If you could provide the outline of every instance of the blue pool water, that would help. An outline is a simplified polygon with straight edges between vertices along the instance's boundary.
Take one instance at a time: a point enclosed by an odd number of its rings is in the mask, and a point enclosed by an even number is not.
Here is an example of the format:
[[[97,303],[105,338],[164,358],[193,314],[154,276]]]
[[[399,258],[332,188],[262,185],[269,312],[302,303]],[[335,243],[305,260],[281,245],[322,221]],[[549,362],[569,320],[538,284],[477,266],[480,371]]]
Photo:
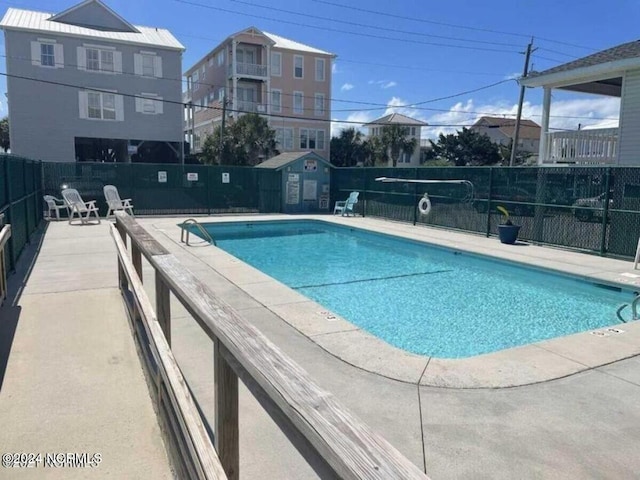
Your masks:
[[[314,221],[205,224],[220,248],[321,304],[361,328],[397,347],[410,352],[443,358],[462,358],[619,323],[615,314],[618,305],[632,300],[634,293],[595,285],[576,279],[385,235]]]

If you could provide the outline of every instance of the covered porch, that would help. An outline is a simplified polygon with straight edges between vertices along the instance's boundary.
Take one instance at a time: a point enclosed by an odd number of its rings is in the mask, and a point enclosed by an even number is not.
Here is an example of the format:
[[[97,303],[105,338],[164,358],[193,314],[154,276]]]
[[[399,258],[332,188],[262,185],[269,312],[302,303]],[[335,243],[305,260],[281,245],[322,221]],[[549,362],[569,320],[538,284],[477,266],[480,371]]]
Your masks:
[[[539,154],[538,164],[591,164],[632,165],[640,164],[640,142],[636,141],[634,133],[640,125],[640,42],[634,41],[611,48],[552,68],[541,72],[532,72],[526,77],[519,80],[522,85],[529,87],[542,87],[544,91]],[[555,130],[549,126],[553,114],[551,98],[554,90],[559,90],[618,98],[620,103],[620,112],[617,125],[607,125],[607,128],[588,128],[573,130]]]

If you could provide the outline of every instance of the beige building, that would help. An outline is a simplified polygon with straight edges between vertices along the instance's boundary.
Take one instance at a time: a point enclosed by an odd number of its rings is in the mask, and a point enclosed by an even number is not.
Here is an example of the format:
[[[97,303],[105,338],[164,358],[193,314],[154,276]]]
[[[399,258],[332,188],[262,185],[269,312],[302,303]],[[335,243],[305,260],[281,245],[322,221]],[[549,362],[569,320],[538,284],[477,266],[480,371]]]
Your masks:
[[[231,122],[244,113],[252,112],[264,115],[276,133],[279,151],[313,151],[325,159],[329,159],[330,129],[330,97],[333,54],[251,27],[230,36],[184,73],[187,79],[187,90],[183,100],[192,106],[185,110],[185,139],[193,146],[192,151],[200,152],[204,140],[222,120],[223,103],[226,98],[227,121]]]
[[[427,123],[398,113],[391,113],[366,124],[369,132],[369,138],[382,136],[384,127],[396,124],[407,128],[407,132],[406,139],[416,139],[416,147],[412,155],[405,153],[401,153],[399,160],[398,158],[397,166],[402,167],[411,167],[420,165],[421,128],[428,125]],[[393,164],[390,158],[389,167]]]
[[[482,134],[486,134],[490,138],[493,143],[506,146],[510,145],[514,135],[515,125],[516,119],[512,118],[481,116],[470,129]],[[518,139],[518,151],[529,152],[534,160],[537,156],[539,148],[541,127],[533,121],[521,118]]]

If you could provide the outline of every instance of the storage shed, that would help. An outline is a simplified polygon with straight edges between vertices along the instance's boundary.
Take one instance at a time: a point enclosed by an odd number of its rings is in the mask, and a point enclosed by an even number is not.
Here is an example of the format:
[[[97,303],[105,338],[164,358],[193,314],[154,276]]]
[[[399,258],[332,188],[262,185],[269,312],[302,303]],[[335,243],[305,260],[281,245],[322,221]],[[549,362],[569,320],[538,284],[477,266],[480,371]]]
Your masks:
[[[255,168],[270,169],[280,173],[281,190],[282,194],[281,201],[281,212],[286,213],[324,213],[329,211],[330,179],[330,172],[331,164],[323,158],[314,152],[287,152],[276,156],[256,166]]]

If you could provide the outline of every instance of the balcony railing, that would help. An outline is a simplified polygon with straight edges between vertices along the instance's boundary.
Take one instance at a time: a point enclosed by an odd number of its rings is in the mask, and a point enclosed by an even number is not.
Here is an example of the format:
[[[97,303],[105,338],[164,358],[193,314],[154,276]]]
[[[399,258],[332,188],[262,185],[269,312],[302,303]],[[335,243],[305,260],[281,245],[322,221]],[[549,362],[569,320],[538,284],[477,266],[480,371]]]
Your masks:
[[[266,113],[266,105],[259,103],[247,101],[238,101],[237,108],[239,111],[249,113]]]
[[[236,63],[235,75],[244,75],[256,77],[267,77],[267,65],[254,64],[246,63]],[[229,74],[232,75],[233,73],[233,65],[229,65]]]
[[[547,133],[546,151],[543,159],[544,163],[579,163],[592,164],[615,163],[618,146],[618,128],[607,128],[605,129],[598,129],[575,131],[568,131]]]

